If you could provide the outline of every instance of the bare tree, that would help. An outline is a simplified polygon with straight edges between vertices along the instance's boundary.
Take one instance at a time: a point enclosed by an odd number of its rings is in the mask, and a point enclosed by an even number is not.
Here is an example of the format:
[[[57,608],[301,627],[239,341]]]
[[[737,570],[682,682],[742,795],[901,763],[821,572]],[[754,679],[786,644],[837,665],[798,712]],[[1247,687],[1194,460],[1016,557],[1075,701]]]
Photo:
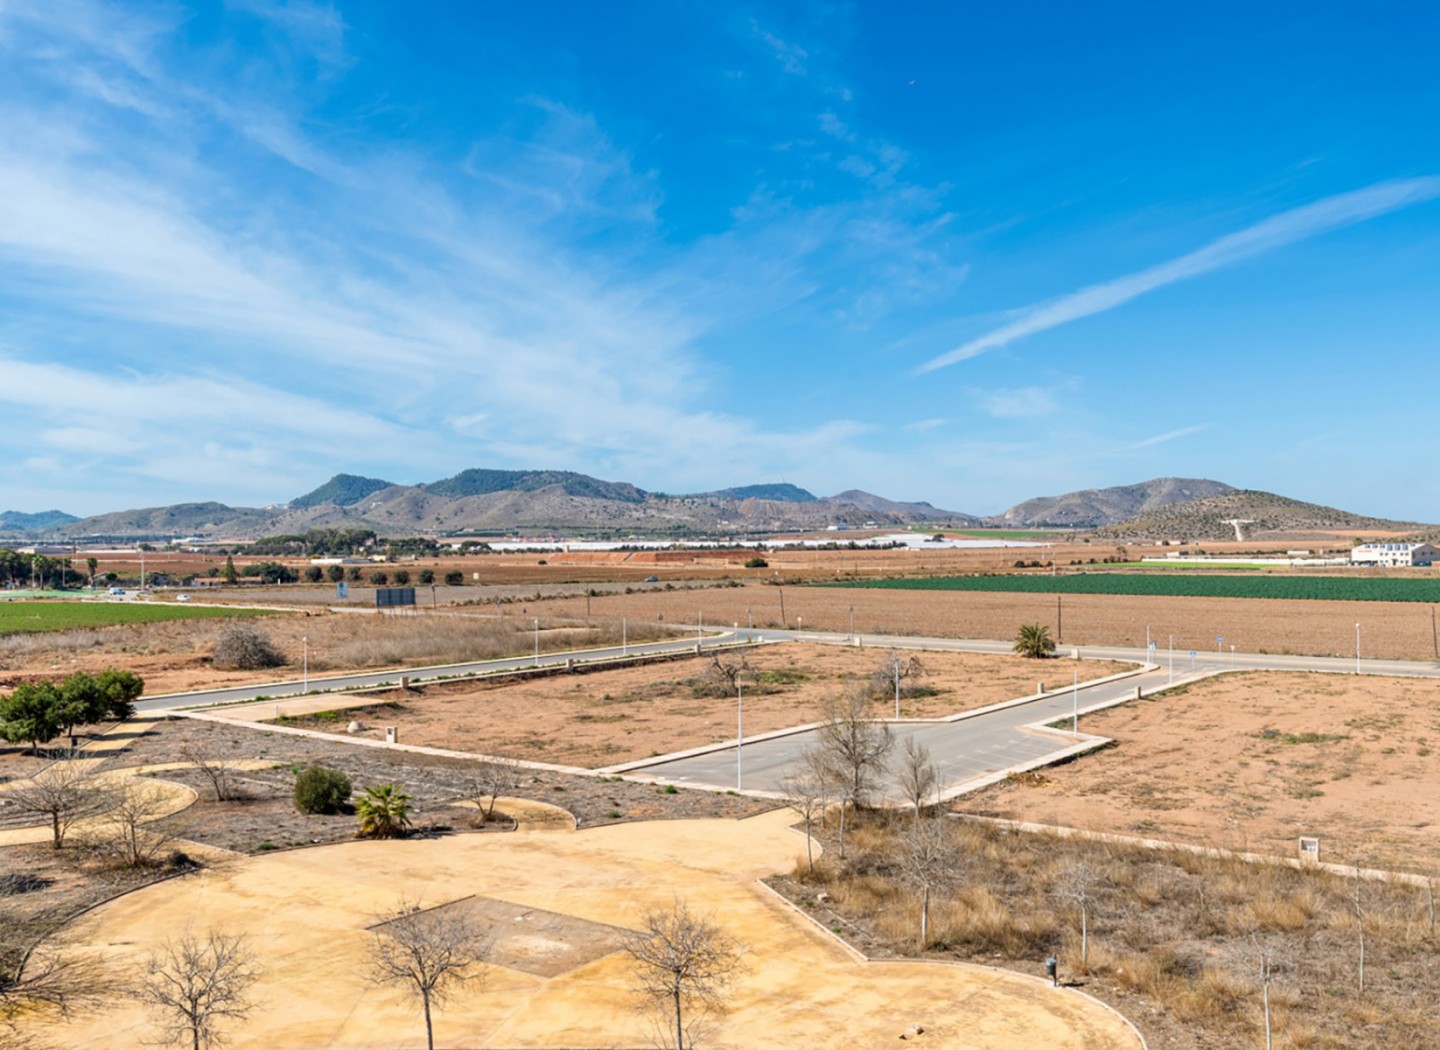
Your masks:
[[[135,780],[126,784],[117,794],[104,815],[103,843],[131,868],[151,865],[176,838],[176,826],[161,819],[168,815],[171,807],[168,795],[156,785]]]
[[[703,673],[692,681],[692,693],[698,697],[721,697],[735,695],[741,675],[751,669],[743,656],[739,661],[723,660],[716,655]]]
[[[708,919],[692,913],[683,901],[676,900],[670,908],[648,912],[642,920],[643,929],[629,933],[623,948],[634,962],[636,994],[666,1016],[665,1027],[672,1031],[675,1050],[684,1050],[693,1045],[693,1033],[707,1012],[723,1005],[732,982],[742,967],[742,949],[732,938]]]
[[[889,727],[872,719],[867,710],[867,699],[864,689],[849,688],[842,695],[830,697],[823,705],[823,717],[816,730],[816,744],[806,759],[828,787],[832,788],[840,802],[840,856],[844,858],[846,806],[861,808],[877,788],[887,768],[885,760],[894,743]]]
[[[816,818],[823,814],[826,797],[825,785],[820,777],[813,771],[808,770],[785,777],[781,782],[780,788],[789,806],[801,819],[805,829],[807,872],[813,872],[813,826]]]
[[[467,786],[468,799],[474,802],[479,812],[481,824],[491,820],[499,796],[515,793],[522,785],[522,767],[514,760],[503,758],[491,758],[479,762],[470,769]]]
[[[913,687],[904,686],[905,680],[921,677],[927,672],[919,657],[902,658],[897,651],[891,650],[878,668],[872,673],[870,681],[870,691],[872,696],[888,695],[893,690],[896,718],[900,718],[900,703],[902,694],[913,691]]]
[[[953,881],[955,868],[959,857],[959,850],[951,833],[949,822],[945,818],[916,819],[902,832],[899,840],[897,858],[902,879],[921,895],[921,916],[919,932],[919,947],[923,952],[928,942],[928,914],[932,893],[942,889]]]
[[[43,1024],[54,1019],[67,1017],[74,1011],[99,1007],[125,993],[113,970],[94,954],[83,954],[54,936],[60,921],[52,918],[39,923],[15,921],[15,916],[0,914],[0,1001],[0,1048],[32,1046],[28,1032],[17,1027],[20,1020]]]
[[[1274,983],[1276,965],[1275,960],[1277,952],[1274,943],[1268,938],[1262,938],[1257,932],[1252,932],[1250,936],[1251,942],[1256,954],[1256,960],[1262,991],[1262,995],[1266,1050],[1272,1050],[1272,1019],[1270,1001],[1270,985]]]
[[[428,1050],[434,1049],[432,1010],[443,1004],[457,987],[484,980],[483,965],[489,957],[492,946],[488,933],[477,924],[461,904],[423,910],[418,903],[401,899],[395,911],[382,917],[372,931],[376,936],[371,945],[370,962],[371,977],[376,983],[398,984],[407,996],[419,1000],[423,1010]]]
[[[1088,921],[1095,888],[1100,881],[1102,875],[1088,860],[1081,858],[1066,861],[1053,888],[1055,894],[1062,900],[1075,906],[1080,911],[1082,940],[1081,951],[1081,967],[1088,966]]]
[[[211,755],[192,743],[185,743],[179,750],[179,757],[194,766],[210,783],[217,802],[235,801],[245,796],[232,777],[234,768],[228,759]]]
[[[8,786],[4,794],[20,811],[44,818],[51,826],[53,849],[60,850],[69,831],[78,821],[101,814],[112,802],[113,798],[96,777],[94,764],[77,758],[74,751],[67,756],[45,768],[28,782]]]
[[[912,805],[917,819],[921,811],[937,794],[938,778],[937,770],[931,759],[929,750],[912,736],[906,738],[903,755],[897,778],[903,795]]]
[[[203,938],[185,936],[177,942],[167,942],[159,952],[150,955],[139,997],[153,1009],[165,1043],[172,1045],[187,1045],[196,1050],[224,1044],[226,1024],[243,1022],[255,1005],[249,991],[262,972],[243,938],[209,930]]]

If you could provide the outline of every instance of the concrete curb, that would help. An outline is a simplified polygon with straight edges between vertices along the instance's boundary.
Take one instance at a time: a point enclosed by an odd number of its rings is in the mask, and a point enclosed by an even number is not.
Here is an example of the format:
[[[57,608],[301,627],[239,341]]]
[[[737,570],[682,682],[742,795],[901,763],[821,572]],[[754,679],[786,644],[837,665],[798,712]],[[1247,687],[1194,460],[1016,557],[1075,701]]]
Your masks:
[[[964,970],[968,969],[1001,974],[1028,982],[1037,982],[1050,987],[1046,978],[1028,975],[1014,970],[951,959],[928,959],[904,957],[873,959],[832,931],[812,915],[781,894],[762,880],[757,880],[758,886],[792,913],[802,918],[821,938],[839,946],[856,961],[863,963],[925,965],[942,965]],[[1092,995],[1074,988],[1063,988],[1064,992],[1088,999],[1114,1017],[1133,1034],[1142,1050],[1148,1050],[1148,1042],[1134,1023],[1116,1008]]]

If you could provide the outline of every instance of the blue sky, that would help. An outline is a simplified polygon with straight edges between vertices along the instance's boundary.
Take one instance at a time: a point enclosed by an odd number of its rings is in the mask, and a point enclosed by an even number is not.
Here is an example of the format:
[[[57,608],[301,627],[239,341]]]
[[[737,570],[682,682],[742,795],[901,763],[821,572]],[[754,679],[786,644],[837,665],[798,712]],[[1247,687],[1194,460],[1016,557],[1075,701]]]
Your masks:
[[[474,466],[568,468],[668,492],[787,480],[824,495],[850,487],[987,514],[1031,496],[1170,475],[1203,476],[1385,516],[1440,521],[1428,456],[1437,436],[1435,365],[1440,296],[1440,8],[1423,3],[1150,4],[310,4],[255,0],[195,5],[0,0],[0,509],[93,512],[182,501],[284,502],[342,471],[416,483]]]

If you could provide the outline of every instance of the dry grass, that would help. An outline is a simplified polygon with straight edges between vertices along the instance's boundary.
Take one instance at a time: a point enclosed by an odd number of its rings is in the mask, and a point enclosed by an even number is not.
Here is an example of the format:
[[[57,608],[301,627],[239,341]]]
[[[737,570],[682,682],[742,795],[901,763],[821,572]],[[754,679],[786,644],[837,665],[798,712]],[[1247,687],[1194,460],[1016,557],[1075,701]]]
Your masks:
[[[973,822],[956,822],[951,829],[964,858],[955,889],[932,903],[929,952],[1036,972],[1046,955],[1058,954],[1062,973],[1133,1017],[1155,1045],[1185,1050],[1264,1043],[1257,944],[1269,945],[1277,969],[1270,989],[1275,1046],[1332,1050],[1428,1045],[1440,1015],[1432,997],[1440,945],[1425,890],[1401,884],[1364,883],[1367,989],[1358,991],[1354,880],[1314,871],[1015,832]],[[896,828],[909,816],[873,813],[853,817],[846,862],[828,852],[814,874],[787,885],[824,922],[827,908],[836,918],[831,926],[874,955],[912,954],[919,923],[919,905],[894,866]],[[1090,899],[1088,963],[1081,965],[1080,908],[1055,893],[1066,870],[1080,860],[1097,874]]]

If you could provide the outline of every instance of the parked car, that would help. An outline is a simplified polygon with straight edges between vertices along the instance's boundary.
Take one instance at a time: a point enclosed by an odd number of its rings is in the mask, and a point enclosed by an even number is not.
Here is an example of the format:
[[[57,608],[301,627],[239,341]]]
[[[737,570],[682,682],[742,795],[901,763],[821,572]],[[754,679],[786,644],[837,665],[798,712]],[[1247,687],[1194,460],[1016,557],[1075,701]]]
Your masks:
[[[644,582],[651,583],[655,582],[659,582],[659,578],[653,575],[645,578]]]
[[[175,600],[179,602],[188,602],[191,600],[189,594],[177,594]]]

